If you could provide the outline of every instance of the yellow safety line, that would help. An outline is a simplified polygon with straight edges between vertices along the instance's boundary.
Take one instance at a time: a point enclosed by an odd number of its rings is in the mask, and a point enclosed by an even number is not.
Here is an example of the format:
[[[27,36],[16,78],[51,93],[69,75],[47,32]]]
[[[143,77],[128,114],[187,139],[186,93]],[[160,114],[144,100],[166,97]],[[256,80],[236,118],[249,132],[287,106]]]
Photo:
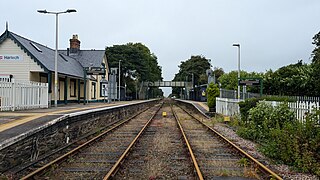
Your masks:
[[[56,114],[69,112],[74,111],[84,110],[93,109],[101,107],[111,106],[116,105],[122,104],[123,103],[118,103],[116,104],[110,104],[100,105],[88,107],[74,108],[75,109],[60,110],[51,112],[41,113],[42,114],[37,113],[37,114],[32,113],[28,114],[29,116],[29,117],[19,119],[11,121],[12,122],[5,123],[1,125],[0,126],[0,132],[4,131],[11,128],[25,123],[42,117],[50,115],[54,115]],[[6,115],[9,115],[11,113],[6,113]],[[27,115],[27,114],[24,114],[20,116]],[[16,115],[15,113],[14,115]]]

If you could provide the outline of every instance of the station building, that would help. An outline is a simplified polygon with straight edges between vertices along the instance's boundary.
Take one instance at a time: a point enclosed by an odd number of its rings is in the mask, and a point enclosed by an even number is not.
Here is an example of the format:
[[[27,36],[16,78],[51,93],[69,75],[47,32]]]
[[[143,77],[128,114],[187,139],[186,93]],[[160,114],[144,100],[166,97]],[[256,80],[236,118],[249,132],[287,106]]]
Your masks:
[[[57,62],[58,64],[58,103],[80,102],[103,101],[106,94],[102,87],[107,87],[101,83],[108,81],[108,65],[105,53],[105,50],[80,50],[80,41],[77,35],[74,35],[70,40],[70,47],[65,50],[59,50]],[[49,102],[53,103],[54,95],[55,50],[14,33],[7,29],[0,37],[0,80],[7,79],[22,82],[30,81],[37,82],[48,83]],[[99,75],[87,75],[88,70],[92,70],[90,69],[103,70],[103,76],[100,71]]]

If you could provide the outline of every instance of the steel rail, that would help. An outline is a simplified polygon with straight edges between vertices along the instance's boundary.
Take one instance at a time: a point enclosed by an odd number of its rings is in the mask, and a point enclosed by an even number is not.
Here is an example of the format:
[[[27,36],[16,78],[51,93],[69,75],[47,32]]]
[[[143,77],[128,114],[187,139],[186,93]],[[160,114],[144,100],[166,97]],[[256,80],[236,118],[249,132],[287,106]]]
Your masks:
[[[178,117],[172,107],[172,105],[170,105],[171,109],[176,120],[178,124],[180,130],[183,136],[185,142],[188,148],[191,158],[193,162],[194,167],[198,176],[199,180],[203,180],[204,179],[201,171],[198,164],[192,149],[190,144],[187,138],[183,128],[180,122]]]
[[[106,180],[110,179],[115,173],[120,166],[123,161],[126,157],[133,146],[137,141],[140,137],[141,135],[148,126],[150,123],[154,118],[161,108],[163,104],[163,102],[160,107],[157,110],[147,122],[140,131],[137,136],[136,136],[117,161],[109,171],[105,177],[102,179]]]
[[[189,112],[179,106],[182,110],[198,121],[200,123],[216,134],[225,141],[229,143],[232,147],[239,151],[240,153],[244,155],[260,167],[260,169],[268,173],[274,178],[279,179],[277,180],[281,180],[284,178],[282,178],[274,172],[267,167],[261,163],[256,159],[247,153],[235,144],[229,140],[221,134],[215,130],[211,127],[205,124],[199,119],[193,115]]]
[[[118,128],[132,119],[136,117],[151,108],[147,108],[130,117],[126,120],[119,123],[117,124],[116,122],[115,126],[107,130],[95,137],[77,147],[63,155],[50,162],[34,171],[27,175],[21,178],[21,180],[29,179],[51,167],[53,165],[62,161],[72,155],[76,154],[81,149],[87,146],[93,142],[97,140],[110,132]]]

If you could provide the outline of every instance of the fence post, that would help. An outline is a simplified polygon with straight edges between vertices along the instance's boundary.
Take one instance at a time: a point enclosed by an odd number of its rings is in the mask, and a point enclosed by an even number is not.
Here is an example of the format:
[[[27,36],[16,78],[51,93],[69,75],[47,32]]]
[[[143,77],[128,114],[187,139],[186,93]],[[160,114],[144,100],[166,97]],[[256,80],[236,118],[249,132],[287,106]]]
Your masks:
[[[15,91],[16,85],[13,79],[12,82],[12,95],[11,93],[12,100],[11,98],[12,111],[15,111]]]

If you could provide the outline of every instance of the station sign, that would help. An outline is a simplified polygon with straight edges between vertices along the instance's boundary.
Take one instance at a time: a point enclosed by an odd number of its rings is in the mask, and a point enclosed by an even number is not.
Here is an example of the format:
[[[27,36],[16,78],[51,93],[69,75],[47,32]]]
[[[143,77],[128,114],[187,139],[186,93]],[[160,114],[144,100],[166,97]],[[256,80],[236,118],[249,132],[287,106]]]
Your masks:
[[[19,55],[0,55],[0,61],[8,60],[9,61],[18,61],[23,60],[23,56]]]
[[[251,85],[260,85],[260,80],[258,79],[251,80],[245,79],[247,80],[239,80],[238,83],[240,85],[248,85],[246,86]]]
[[[85,68],[87,75],[105,75],[105,69],[101,67],[90,67],[88,68],[89,67]]]

